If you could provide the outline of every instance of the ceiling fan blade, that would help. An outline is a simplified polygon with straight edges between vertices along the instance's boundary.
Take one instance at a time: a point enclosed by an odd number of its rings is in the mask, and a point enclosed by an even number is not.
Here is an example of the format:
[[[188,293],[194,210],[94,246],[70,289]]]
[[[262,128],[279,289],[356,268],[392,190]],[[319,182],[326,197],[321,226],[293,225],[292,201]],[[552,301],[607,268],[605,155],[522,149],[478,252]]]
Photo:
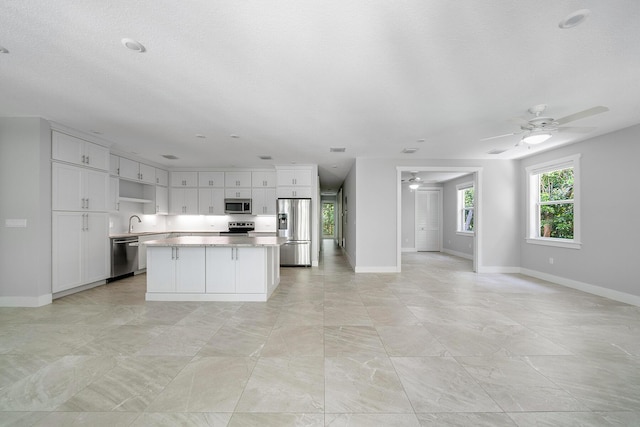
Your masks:
[[[560,125],[581,119],[602,113],[609,111],[608,107],[601,106],[598,106],[572,114],[556,120],[556,122]]]
[[[556,129],[559,132],[582,133],[589,133],[597,129],[596,127],[560,127]]]
[[[489,137],[486,137],[479,140],[481,141],[485,141],[499,138],[516,135],[521,133],[524,131],[518,131],[520,132],[515,132],[501,135]]]

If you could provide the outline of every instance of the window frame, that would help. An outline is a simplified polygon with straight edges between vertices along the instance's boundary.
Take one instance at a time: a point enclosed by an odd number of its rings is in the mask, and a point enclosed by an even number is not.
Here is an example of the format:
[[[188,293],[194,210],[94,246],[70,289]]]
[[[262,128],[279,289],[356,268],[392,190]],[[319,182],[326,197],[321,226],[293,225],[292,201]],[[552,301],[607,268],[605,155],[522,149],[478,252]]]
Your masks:
[[[475,236],[475,218],[476,212],[475,183],[471,181],[456,185],[456,234],[466,236]],[[464,191],[470,188],[474,188],[474,202],[471,208],[473,212],[474,226],[474,230],[469,231],[463,229],[464,225],[464,216],[463,212],[467,209],[464,205]]]
[[[581,185],[580,178],[580,153],[550,161],[529,166],[525,168],[526,174],[526,210],[527,214],[526,225],[526,234],[525,239],[527,243],[532,244],[577,249],[581,249],[580,196],[580,189]],[[539,201],[540,181],[540,175],[545,173],[564,169],[573,168],[574,181],[573,196],[573,239],[545,237],[540,236]]]

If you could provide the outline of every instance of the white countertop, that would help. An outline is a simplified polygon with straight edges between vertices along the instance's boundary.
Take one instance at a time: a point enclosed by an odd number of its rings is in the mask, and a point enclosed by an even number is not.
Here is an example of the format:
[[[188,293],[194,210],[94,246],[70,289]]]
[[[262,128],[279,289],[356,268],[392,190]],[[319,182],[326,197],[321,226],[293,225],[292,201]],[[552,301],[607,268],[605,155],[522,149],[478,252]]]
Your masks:
[[[287,239],[283,237],[269,236],[257,236],[253,237],[243,236],[232,236],[226,235],[224,236],[187,236],[164,239],[156,240],[152,240],[144,243],[148,247],[178,247],[191,246],[195,247],[212,246],[222,246],[227,247],[231,246],[235,247],[239,246],[252,247],[275,246],[279,246],[285,243]]]

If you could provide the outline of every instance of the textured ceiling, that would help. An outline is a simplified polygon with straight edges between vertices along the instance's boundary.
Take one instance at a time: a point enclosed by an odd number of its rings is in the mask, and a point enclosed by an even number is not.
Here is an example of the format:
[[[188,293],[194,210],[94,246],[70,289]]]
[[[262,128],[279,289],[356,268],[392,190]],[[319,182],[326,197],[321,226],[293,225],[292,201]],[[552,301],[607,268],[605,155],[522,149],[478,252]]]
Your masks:
[[[0,116],[39,116],[84,132],[97,131],[116,148],[171,167],[259,167],[273,164],[318,163],[323,189],[339,186],[356,157],[423,158],[515,158],[640,123],[640,2],[629,0],[598,1],[430,0],[316,0],[172,1],[160,0],[3,0],[0,4],[0,45],[10,51],[0,55]],[[607,106],[611,111],[575,122],[575,126],[597,127],[589,134],[563,133],[532,149],[517,147],[497,156],[486,153],[493,149],[513,148],[520,135],[481,142],[480,138],[518,131],[518,125],[508,119],[527,115],[527,107],[548,103],[547,115],[557,118],[598,105]],[[584,24],[569,30],[558,29],[558,22],[574,10],[590,8],[591,14]],[[119,40],[126,37],[140,41],[148,51],[138,53],[125,49]],[[420,148],[416,155],[401,154],[404,147]],[[345,153],[329,153],[329,147],[346,147]],[[160,154],[174,154],[180,159],[168,162]],[[271,155],[273,160],[259,160],[258,155]]]

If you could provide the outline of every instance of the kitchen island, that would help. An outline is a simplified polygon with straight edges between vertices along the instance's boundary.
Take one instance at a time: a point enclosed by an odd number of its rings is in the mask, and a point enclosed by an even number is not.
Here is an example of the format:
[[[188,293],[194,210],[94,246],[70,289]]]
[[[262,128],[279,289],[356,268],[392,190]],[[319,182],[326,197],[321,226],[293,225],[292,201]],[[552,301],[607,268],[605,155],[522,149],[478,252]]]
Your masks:
[[[280,246],[286,242],[286,238],[271,236],[250,237],[246,236],[185,236],[145,242],[147,249],[147,291],[145,297],[147,301],[267,301],[280,282]]]

